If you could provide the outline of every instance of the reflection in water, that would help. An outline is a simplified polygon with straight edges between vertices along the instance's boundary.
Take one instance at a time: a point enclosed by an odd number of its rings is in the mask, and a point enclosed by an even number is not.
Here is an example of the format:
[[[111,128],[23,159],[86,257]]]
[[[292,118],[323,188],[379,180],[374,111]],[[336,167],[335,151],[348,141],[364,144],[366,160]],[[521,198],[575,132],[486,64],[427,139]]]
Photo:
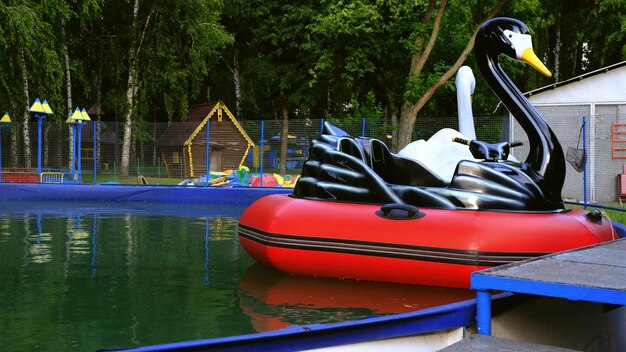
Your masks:
[[[5,241],[5,237],[11,235],[10,231],[9,230],[9,223],[10,225],[9,219],[5,216],[0,215],[0,243]]]
[[[237,219],[245,208],[237,206],[220,206],[218,210],[207,207],[133,204],[0,202],[0,280],[6,284],[0,285],[0,344],[2,350],[27,351],[96,350],[102,348],[119,348],[201,338],[207,338],[254,332],[247,316],[241,312],[236,299],[238,282],[243,270],[253,262],[249,257],[232,258],[233,246],[239,246],[236,234]]]
[[[52,256],[51,247],[52,237],[50,233],[38,233],[32,234],[28,237],[30,244],[28,251],[31,263],[36,263],[41,264],[46,263],[52,260]]]
[[[28,252],[29,252],[31,262],[41,264],[48,262],[52,259],[51,249],[50,245],[52,238],[51,233],[43,233],[42,229],[41,220],[41,214],[38,214],[36,218],[37,233],[28,235],[28,237],[30,244]]]
[[[7,284],[0,285],[0,344],[3,350],[27,350],[56,351],[130,347],[188,340],[228,336],[277,329],[288,325],[332,322],[408,311],[472,297],[469,291],[289,276],[256,264],[241,248],[236,234],[237,220],[245,208],[240,206],[208,206],[119,203],[40,203],[0,202],[0,281]]]
[[[246,270],[240,282],[240,303],[244,311],[251,317],[253,325],[257,331],[267,331],[286,327],[295,324],[299,325],[315,323],[326,323],[365,318],[369,316],[402,313],[474,298],[474,291],[468,290],[397,284],[309,277],[285,274],[259,264],[254,264]]]
[[[93,223],[91,241],[91,278],[95,278],[97,272],[96,265],[96,261],[97,255],[96,257],[97,249],[97,218],[96,214],[93,214]]]

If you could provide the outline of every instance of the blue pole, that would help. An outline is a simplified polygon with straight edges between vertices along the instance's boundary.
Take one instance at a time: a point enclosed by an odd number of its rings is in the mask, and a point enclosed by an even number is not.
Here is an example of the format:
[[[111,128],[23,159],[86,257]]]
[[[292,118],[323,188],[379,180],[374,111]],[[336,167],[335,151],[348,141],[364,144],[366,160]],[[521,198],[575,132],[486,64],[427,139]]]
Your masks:
[[[264,159],[263,161],[264,149],[264,120],[261,120],[260,146],[260,181],[259,186],[262,187],[263,185],[263,165]]]
[[[208,188],[209,184],[210,162],[210,149],[209,145],[210,141],[210,119],[207,119],[206,126],[206,164],[205,162],[206,170],[206,181],[207,183],[206,185]]]
[[[96,239],[97,233],[97,216],[94,212],[93,217],[93,224],[92,245],[92,258],[91,262],[92,270],[91,277],[95,279],[97,267],[96,269],[97,249],[97,243]]]
[[[489,291],[485,290],[477,290],[476,309],[476,318],[478,330],[479,334],[487,335],[491,335],[491,297]]]
[[[209,221],[208,216],[205,220],[205,284],[208,288],[209,284]]]
[[[41,166],[42,158],[42,122],[45,117],[45,115],[41,114],[36,114],[36,117],[38,121],[38,172],[39,176],[41,176],[42,170],[42,164]]]
[[[323,117],[320,122],[321,122],[320,127],[320,134],[324,133],[323,132],[324,126],[324,122],[325,124]]]
[[[96,123],[97,125],[97,121],[93,121],[93,184],[95,185],[97,182],[97,142],[96,138],[97,128]]]
[[[71,181],[73,184],[75,173],[76,145],[76,130],[75,123],[71,122],[70,126],[72,130],[72,149],[70,157],[71,164],[71,168],[70,172],[71,176]]]
[[[82,178],[81,161],[81,157],[82,129],[82,123],[79,123],[77,129],[78,129],[77,144],[76,146],[77,150],[77,167],[78,179],[78,183],[82,183]]]
[[[365,117],[362,117],[362,131],[361,136],[364,137],[365,137],[365,129],[366,121]]]
[[[39,212],[37,215],[37,221],[38,237],[38,241],[37,241],[39,244],[39,236],[42,235],[43,232],[42,227],[42,216]]]
[[[587,166],[586,159],[585,160],[583,172],[583,194],[584,192],[583,198],[584,208],[586,211],[587,207]],[[582,129],[583,151],[585,155],[585,158],[587,158],[586,143],[586,118],[584,115],[582,118]]]

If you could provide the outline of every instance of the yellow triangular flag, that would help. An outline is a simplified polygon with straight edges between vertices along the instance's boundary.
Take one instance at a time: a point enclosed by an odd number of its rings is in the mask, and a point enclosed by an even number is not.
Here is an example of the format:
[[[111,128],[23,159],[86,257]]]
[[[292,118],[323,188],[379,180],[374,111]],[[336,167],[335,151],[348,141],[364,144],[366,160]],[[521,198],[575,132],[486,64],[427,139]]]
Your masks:
[[[86,110],[85,109],[84,107],[81,112],[81,114],[83,118],[84,121],[91,121],[91,120]]]
[[[4,116],[0,119],[0,123],[10,123],[11,121],[10,117],[8,113],[9,112],[5,112]]]
[[[49,105],[47,101],[48,100],[44,100],[43,104],[42,105],[43,109],[46,114],[54,114]]]
[[[71,116],[72,120],[73,120],[76,122],[80,122],[84,119],[79,109],[80,108],[76,108],[74,112]]]
[[[38,97],[36,100],[30,108],[29,111],[31,112],[42,113],[46,113]]]

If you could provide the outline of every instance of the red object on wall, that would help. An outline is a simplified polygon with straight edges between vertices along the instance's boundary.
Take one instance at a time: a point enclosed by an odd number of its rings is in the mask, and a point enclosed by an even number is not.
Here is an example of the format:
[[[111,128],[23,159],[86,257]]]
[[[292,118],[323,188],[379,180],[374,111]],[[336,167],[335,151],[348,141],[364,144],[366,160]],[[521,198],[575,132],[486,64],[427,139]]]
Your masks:
[[[626,123],[612,123],[612,159],[622,159],[626,158]]]
[[[3,169],[2,174],[2,182],[11,183],[40,183],[40,178],[38,174],[36,169],[26,169],[10,168],[6,168],[8,169]]]
[[[622,174],[617,175],[618,195],[618,199],[621,207],[623,199],[626,199],[626,165],[624,165],[624,169]]]

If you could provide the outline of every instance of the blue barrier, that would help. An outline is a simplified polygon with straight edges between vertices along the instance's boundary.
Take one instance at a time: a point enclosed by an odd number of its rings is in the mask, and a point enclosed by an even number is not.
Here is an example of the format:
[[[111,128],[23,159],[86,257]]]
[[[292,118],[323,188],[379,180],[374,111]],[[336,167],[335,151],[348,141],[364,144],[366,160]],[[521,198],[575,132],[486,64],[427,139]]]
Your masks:
[[[115,202],[139,202],[172,203],[219,204],[228,204],[247,205],[264,196],[272,194],[291,194],[294,189],[272,187],[210,188],[178,186],[120,185],[59,184],[0,183],[0,201],[92,201]]]

